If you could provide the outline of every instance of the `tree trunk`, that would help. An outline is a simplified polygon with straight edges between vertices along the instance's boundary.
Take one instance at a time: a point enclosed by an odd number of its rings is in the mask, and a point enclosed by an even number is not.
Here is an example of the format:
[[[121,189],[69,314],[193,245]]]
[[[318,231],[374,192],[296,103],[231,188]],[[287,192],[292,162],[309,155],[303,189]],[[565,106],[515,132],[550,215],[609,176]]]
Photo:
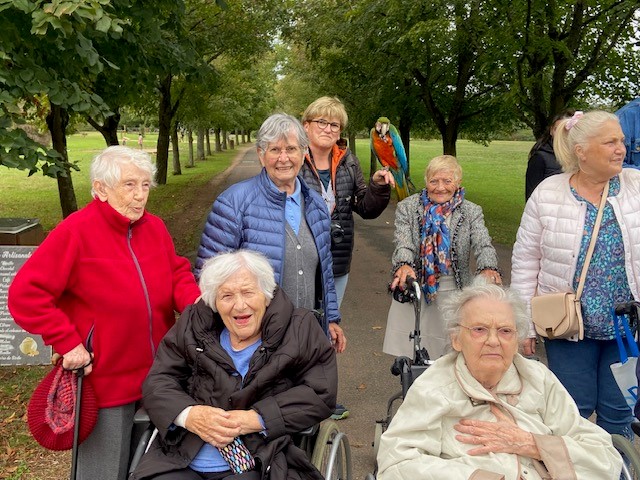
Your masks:
[[[221,132],[221,136],[222,144],[221,143],[222,150],[227,150],[228,148],[228,133],[226,130],[222,130]]]
[[[221,129],[217,126],[214,131],[215,137],[215,150],[216,152],[220,152],[222,151],[221,138]]]
[[[179,149],[178,138],[178,124],[176,121],[171,131],[171,138],[173,158],[173,175],[181,175],[181,169]]]
[[[205,132],[203,128],[199,127],[197,131],[197,151],[196,160],[201,161],[205,159],[204,148],[204,136]]]
[[[171,94],[172,75],[168,74],[159,84],[160,98],[158,120],[158,134],[156,158],[156,164],[157,168],[156,177],[156,182],[161,185],[167,184],[168,154],[169,140],[171,125],[171,121],[173,116]]]
[[[58,105],[52,104],[51,109],[46,118],[46,122],[52,138],[53,149],[57,151],[61,156],[65,165],[65,174],[58,173],[57,177],[58,189],[63,218],[78,210],[69,164],[66,140],[66,131],[69,121],[69,115],[67,110]]]
[[[353,154],[357,156],[356,149],[356,133],[354,132],[350,132],[348,136],[349,147]]]
[[[187,133],[188,137],[188,167],[192,168],[193,167],[195,166],[194,161],[193,137],[193,132],[191,128],[189,128]]]
[[[443,154],[448,155],[456,156],[457,154],[456,144],[458,135],[458,125],[452,122],[448,122],[444,131],[443,133],[442,131]]]
[[[374,173],[377,171],[378,167],[377,163],[377,159],[373,152],[374,151],[370,151],[370,169],[369,176],[370,180],[372,178]]]
[[[235,129],[234,131],[235,137],[235,144],[236,146],[240,146],[240,142],[241,138],[238,138],[242,136],[240,134],[238,130],[239,129]]]
[[[206,156],[211,156],[210,136],[210,130],[208,127],[205,131],[205,146]]]
[[[119,107],[113,107],[114,115],[107,117],[102,126],[91,117],[86,117],[89,124],[95,129],[102,134],[107,146],[119,145],[118,134],[118,128],[121,117],[119,111]]]

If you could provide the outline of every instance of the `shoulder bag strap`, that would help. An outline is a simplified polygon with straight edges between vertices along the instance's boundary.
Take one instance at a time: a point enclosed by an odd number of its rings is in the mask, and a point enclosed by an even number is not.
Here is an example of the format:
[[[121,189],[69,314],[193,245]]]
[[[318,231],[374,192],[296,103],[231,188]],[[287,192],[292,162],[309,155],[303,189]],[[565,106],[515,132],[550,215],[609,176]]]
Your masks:
[[[599,231],[605,205],[608,197],[609,187],[609,181],[607,181],[602,193],[598,211],[592,235],[581,274],[576,294],[576,299],[579,299],[583,290],[584,285],[589,264],[592,256]]]

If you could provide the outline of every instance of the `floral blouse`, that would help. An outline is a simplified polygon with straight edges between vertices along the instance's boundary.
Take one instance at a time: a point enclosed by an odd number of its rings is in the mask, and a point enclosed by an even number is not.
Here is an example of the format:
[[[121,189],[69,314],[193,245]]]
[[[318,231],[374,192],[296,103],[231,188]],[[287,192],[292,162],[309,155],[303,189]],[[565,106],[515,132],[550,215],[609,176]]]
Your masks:
[[[612,311],[615,304],[632,300],[632,295],[629,287],[625,268],[624,255],[624,248],[621,230],[611,205],[606,202],[596,245],[588,269],[584,287],[581,297],[581,301],[585,333],[585,337],[600,340],[609,340],[615,338]],[[573,281],[574,291],[578,287],[580,276],[594,228],[598,210],[598,206],[592,204],[579,195],[572,186],[571,190],[576,199],[587,204],[584,229],[575,274]],[[616,176],[610,180],[608,196],[616,196],[620,189],[620,179]]]

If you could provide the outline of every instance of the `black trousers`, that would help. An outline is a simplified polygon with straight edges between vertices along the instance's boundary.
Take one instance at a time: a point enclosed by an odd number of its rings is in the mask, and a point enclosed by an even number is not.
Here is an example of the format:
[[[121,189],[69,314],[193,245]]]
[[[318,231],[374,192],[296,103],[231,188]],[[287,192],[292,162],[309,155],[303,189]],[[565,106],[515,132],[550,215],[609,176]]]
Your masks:
[[[151,478],[151,480],[260,480],[260,474],[256,471],[250,471],[240,474],[234,474],[230,471],[222,472],[213,472],[209,473],[203,472],[197,472],[187,467],[184,469],[172,471],[160,474]]]

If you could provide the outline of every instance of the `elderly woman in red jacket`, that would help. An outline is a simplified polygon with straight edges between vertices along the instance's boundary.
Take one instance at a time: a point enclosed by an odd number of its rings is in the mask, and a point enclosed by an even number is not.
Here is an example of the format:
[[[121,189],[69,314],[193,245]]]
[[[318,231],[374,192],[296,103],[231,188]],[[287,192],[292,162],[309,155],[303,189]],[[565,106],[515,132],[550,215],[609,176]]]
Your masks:
[[[29,332],[39,335],[61,355],[63,367],[69,369],[83,368],[96,393],[100,411],[95,429],[78,449],[78,478],[112,480],[126,478],[134,412],[141,397],[141,385],[153,361],[157,345],[175,321],[175,311],[181,311],[199,297],[199,289],[192,274],[188,260],[176,254],[172,239],[161,219],[148,213],[145,208],[156,170],[147,153],[122,146],[112,146],[97,155],[90,166],[93,201],[61,222],[48,236],[17,274],[9,290],[8,307],[16,323]]]

